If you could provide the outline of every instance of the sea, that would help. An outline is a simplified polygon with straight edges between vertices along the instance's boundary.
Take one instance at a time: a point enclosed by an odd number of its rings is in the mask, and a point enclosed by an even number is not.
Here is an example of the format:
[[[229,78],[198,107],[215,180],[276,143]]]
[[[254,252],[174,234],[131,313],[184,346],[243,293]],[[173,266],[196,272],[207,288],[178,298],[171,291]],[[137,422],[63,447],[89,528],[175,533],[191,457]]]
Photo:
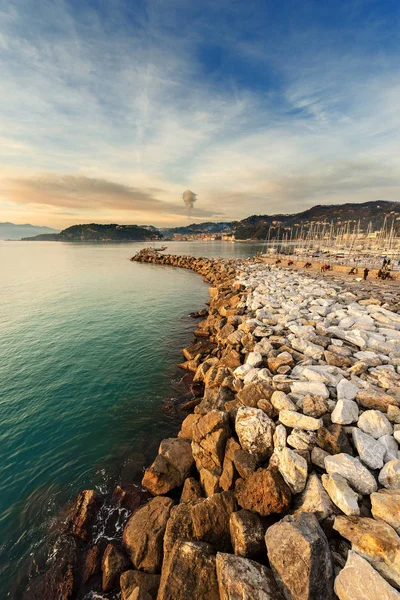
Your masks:
[[[127,260],[146,245],[142,243],[116,244],[0,241],[0,598],[13,598],[20,578],[33,565],[56,515],[82,489],[112,490],[116,483],[133,481],[153,459],[161,439],[176,434],[179,428],[179,419],[174,408],[176,400],[188,393],[183,383],[184,372],[176,367],[182,360],[182,349],[192,341],[195,323],[188,313],[202,309],[208,299],[208,287],[201,277],[184,269],[135,263]],[[169,242],[167,252],[200,256],[231,257],[253,256],[262,245],[225,242]]]

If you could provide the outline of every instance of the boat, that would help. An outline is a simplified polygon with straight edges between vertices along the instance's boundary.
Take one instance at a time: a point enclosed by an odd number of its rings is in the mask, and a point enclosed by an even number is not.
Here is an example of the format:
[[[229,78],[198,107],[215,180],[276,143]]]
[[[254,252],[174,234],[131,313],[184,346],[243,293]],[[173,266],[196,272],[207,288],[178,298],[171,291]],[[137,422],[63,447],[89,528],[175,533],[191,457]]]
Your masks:
[[[165,251],[167,248],[167,246],[162,246],[158,248],[154,248],[154,250],[158,252]]]

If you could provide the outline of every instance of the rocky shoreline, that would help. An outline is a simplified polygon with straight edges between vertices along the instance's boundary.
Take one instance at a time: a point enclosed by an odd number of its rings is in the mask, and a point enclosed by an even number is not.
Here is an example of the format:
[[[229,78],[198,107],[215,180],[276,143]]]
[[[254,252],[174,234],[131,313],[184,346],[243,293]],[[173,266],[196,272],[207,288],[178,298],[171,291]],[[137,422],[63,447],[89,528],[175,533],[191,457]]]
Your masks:
[[[192,269],[211,284],[209,309],[196,328],[196,340],[184,350],[183,368],[192,374],[198,397],[189,404],[193,411],[184,419],[178,437],[163,440],[153,463],[145,471],[141,487],[117,488],[112,499],[116,508],[126,511],[121,542],[111,541],[104,548],[92,543],[101,512],[101,498],[92,490],[83,490],[63,523],[62,547],[48,571],[32,579],[25,594],[25,599],[120,598],[124,600],[220,600],[252,599],[323,600],[337,597],[341,600],[400,599],[400,465],[398,445],[400,441],[400,316],[379,298],[361,298],[338,283],[272,267],[252,260],[216,259],[164,255],[145,248],[132,261]]]

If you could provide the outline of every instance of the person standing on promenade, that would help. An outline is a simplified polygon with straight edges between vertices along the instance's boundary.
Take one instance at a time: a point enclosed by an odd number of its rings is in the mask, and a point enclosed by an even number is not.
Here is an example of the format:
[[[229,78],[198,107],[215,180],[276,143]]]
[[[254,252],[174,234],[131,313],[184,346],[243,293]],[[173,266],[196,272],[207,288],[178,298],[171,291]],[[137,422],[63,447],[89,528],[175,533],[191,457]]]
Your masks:
[[[369,272],[369,269],[367,268],[364,269],[364,274],[363,279],[366,280],[368,276]]]

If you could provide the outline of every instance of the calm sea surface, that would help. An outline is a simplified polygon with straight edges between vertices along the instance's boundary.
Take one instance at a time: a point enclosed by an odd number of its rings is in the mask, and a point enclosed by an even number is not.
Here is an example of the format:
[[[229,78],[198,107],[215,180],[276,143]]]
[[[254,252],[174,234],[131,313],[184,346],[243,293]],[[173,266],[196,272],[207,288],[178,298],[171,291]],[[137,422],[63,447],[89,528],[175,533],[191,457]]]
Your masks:
[[[153,458],[160,439],[176,432],[179,424],[161,408],[179,392],[179,380],[184,373],[175,367],[182,358],[181,349],[191,341],[194,323],[187,313],[200,309],[208,298],[207,286],[200,277],[186,270],[133,263],[126,260],[146,244],[67,244],[48,242],[0,242],[0,598],[7,597],[10,581],[15,581],[28,557],[40,544],[52,519],[63,504],[84,488],[110,489],[117,481],[133,479],[145,463]],[[168,252],[204,256],[250,256],[261,247],[247,244],[183,242],[168,244]]]

